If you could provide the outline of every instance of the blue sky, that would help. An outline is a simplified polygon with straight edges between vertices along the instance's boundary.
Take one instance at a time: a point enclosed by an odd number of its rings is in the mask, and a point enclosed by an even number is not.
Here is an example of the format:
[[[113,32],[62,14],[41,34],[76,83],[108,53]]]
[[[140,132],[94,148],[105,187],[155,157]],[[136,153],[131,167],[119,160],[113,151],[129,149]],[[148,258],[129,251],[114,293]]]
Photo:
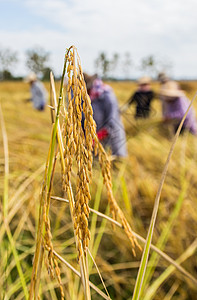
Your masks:
[[[116,52],[123,56],[126,51],[130,53],[132,58],[133,64],[130,74],[131,77],[137,77],[143,74],[139,70],[139,65],[143,57],[150,55],[154,55],[160,61],[172,62],[171,75],[176,78],[197,78],[197,61],[196,57],[197,49],[197,40],[196,36],[197,28],[196,16],[197,6],[197,0],[189,0],[185,1],[181,0],[148,0],[142,0],[138,1],[128,0],[41,0],[0,0],[0,47],[5,48],[9,48],[18,52],[20,61],[15,70],[17,74],[24,74],[28,72],[24,64],[26,50],[39,46],[50,52],[50,65],[56,74],[60,74],[63,63],[65,49],[73,44],[77,47],[81,58],[83,69],[87,72],[91,73],[95,72],[94,62],[100,52],[105,51],[109,58]],[[121,75],[121,68],[119,68],[119,74]]]
[[[51,20],[46,17],[44,17],[35,10],[31,10],[31,6],[30,8],[28,4],[25,4],[25,1],[9,1],[11,0],[2,1],[0,0],[0,13],[1,11],[0,26],[1,30],[6,30],[9,32],[18,32],[25,29],[26,30],[33,31],[36,26],[37,23],[40,28],[46,28],[58,30],[61,30],[61,26],[57,25],[55,22],[51,22]]]

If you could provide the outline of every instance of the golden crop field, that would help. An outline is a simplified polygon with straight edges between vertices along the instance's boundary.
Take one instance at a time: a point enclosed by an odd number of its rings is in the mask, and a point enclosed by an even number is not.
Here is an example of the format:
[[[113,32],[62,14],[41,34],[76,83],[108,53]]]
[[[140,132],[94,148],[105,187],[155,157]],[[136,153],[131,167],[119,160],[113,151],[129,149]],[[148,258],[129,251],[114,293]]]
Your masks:
[[[1,123],[0,148],[0,299],[28,299],[39,218],[39,204],[49,146],[52,127],[51,122],[51,112],[48,106],[44,112],[39,112],[33,109],[31,102],[25,101],[30,97],[29,86],[23,82],[0,82]],[[190,135],[181,135],[178,139],[169,165],[167,175],[163,187],[152,242],[159,250],[151,249],[147,269],[140,299],[147,300],[171,300],[195,300],[197,293],[197,172],[196,164],[197,158],[197,137]],[[112,186],[114,197],[125,216],[133,231],[146,239],[155,199],[158,190],[161,177],[173,139],[170,129],[166,128],[161,120],[161,102],[156,98],[153,103],[153,109],[150,119],[137,121],[134,118],[134,106],[122,116],[127,135],[128,157],[122,162],[112,168]],[[136,256],[133,255],[131,245],[121,226],[112,225],[108,219],[90,213],[89,228],[91,235],[89,249],[96,262],[110,296],[104,299],[132,299],[135,284],[142,254],[136,246]],[[80,268],[77,259],[77,253],[69,208],[69,204],[51,199],[50,210],[50,217],[53,247],[57,252],[79,272]],[[90,188],[91,195],[90,208],[97,210],[111,218],[107,200],[107,192],[104,186],[101,171],[96,160],[92,172],[92,182]],[[59,263],[61,278],[65,299],[84,299],[83,288],[79,277],[67,266]],[[39,291],[40,299],[61,299],[58,278],[50,279],[50,266],[43,265]],[[136,88],[135,82],[108,82],[113,88],[120,105],[124,104]],[[104,289],[96,267],[88,255],[89,277],[91,282],[105,294]],[[62,192],[61,169],[58,164],[54,177],[52,195],[64,197]],[[191,100],[197,90],[197,82],[182,82],[181,86]],[[101,295],[91,288],[92,299],[102,299]],[[152,85],[155,92],[159,92],[159,84],[155,81]],[[50,85],[47,81],[45,85],[50,95]],[[56,85],[57,95],[59,92],[59,81]],[[144,248],[144,243],[138,239],[139,244]],[[193,103],[197,114],[197,102]],[[8,152],[5,150],[7,137]],[[76,176],[74,172],[72,179]]]

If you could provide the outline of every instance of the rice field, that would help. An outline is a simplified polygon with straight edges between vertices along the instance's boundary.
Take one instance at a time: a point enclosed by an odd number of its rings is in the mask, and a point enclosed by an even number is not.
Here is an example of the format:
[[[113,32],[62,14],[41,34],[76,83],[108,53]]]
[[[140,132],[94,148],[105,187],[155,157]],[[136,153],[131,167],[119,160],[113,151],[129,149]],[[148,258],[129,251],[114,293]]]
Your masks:
[[[1,119],[0,150],[0,258],[0,299],[28,299],[29,295],[39,219],[39,208],[52,127],[50,107],[43,112],[34,111],[31,103],[26,101],[30,96],[28,84],[21,82],[1,82],[0,87]],[[152,242],[157,248],[151,248],[140,299],[148,300],[153,299],[195,300],[197,293],[197,241],[196,237],[197,227],[197,173],[196,169],[197,143],[196,137],[186,135],[178,137],[162,190]],[[135,121],[134,116],[134,106],[122,117],[127,135],[128,158],[112,167],[112,187],[114,198],[134,232],[140,236],[138,242],[143,249],[149,226],[156,195],[158,190],[165,164],[172,142],[173,137],[170,128],[165,128],[161,121],[161,104],[157,98],[153,103],[153,111],[149,120]],[[131,244],[121,225],[121,217],[117,217],[117,224],[107,217],[112,217],[108,203],[108,192],[103,181],[101,169],[95,159],[92,171],[92,182],[90,186],[91,199],[89,203],[90,210],[89,227],[91,238],[89,242],[89,254],[85,263],[89,273],[89,279],[95,288],[90,287],[91,299],[132,299],[142,254],[139,248],[135,247],[136,256],[134,256]],[[76,249],[72,220],[68,203],[61,200],[66,198],[62,188],[62,175],[61,164],[57,164],[54,175],[49,214],[53,248],[56,254],[61,277],[61,284],[65,299],[90,299],[85,294],[80,278],[79,250]],[[39,290],[40,299],[62,299],[59,278],[51,278],[52,271],[47,263],[49,257],[45,253],[40,281]],[[108,82],[113,88],[121,106],[129,97],[136,87],[134,82]],[[182,86],[191,100],[197,89],[197,82],[182,82]],[[76,166],[72,169],[71,182],[74,186],[77,174]],[[160,89],[158,83],[153,83],[153,87],[156,92]],[[50,94],[50,82],[44,83]],[[57,94],[61,83],[55,82]],[[93,210],[101,212],[104,216],[96,214]],[[101,274],[108,294],[102,284]],[[194,106],[197,113],[197,105],[194,101]],[[7,138],[8,152],[5,147]]]

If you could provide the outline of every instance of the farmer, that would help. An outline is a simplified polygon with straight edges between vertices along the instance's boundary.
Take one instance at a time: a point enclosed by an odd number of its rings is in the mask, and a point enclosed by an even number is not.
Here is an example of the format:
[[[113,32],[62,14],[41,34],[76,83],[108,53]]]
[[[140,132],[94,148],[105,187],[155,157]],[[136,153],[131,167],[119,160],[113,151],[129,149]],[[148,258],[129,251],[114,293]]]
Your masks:
[[[110,146],[113,156],[120,157],[127,157],[126,142],[126,138],[124,128],[120,118],[118,105],[117,100],[113,92],[112,88],[108,85],[104,84],[102,80],[97,77],[97,75],[90,76],[84,73],[84,78],[86,83],[87,91],[90,97],[92,105],[93,111],[93,117],[96,123],[97,129],[97,134],[99,139],[104,146]]]
[[[167,81],[166,83],[161,86],[160,95],[160,97],[162,101],[162,111],[165,124],[166,123],[172,123],[174,131],[175,133],[183,117],[186,112],[190,102],[186,97],[184,93],[179,87],[178,83],[174,81]],[[187,115],[182,128],[182,132],[186,130],[190,132],[195,135],[197,134],[197,126],[194,109],[191,107]]]
[[[29,83],[30,85],[30,89],[32,97],[31,100],[33,103],[34,108],[40,111],[43,111],[47,102],[47,92],[44,86],[37,78],[36,74],[35,73],[31,73],[26,77],[25,81]]]
[[[135,103],[136,105],[136,109],[135,118],[145,118],[149,117],[151,109],[151,102],[154,97],[154,93],[151,88],[150,83],[151,83],[151,79],[149,77],[145,76],[138,80],[138,87],[137,91],[133,94],[132,95],[127,102],[123,107],[121,110],[121,112],[125,112],[132,103]]]

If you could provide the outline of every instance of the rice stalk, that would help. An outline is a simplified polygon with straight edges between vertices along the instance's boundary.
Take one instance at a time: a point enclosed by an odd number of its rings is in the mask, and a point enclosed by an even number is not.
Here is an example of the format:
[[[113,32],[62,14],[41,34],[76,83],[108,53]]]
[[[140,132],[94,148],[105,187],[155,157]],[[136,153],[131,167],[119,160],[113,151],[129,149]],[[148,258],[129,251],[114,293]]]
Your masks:
[[[55,156],[55,149],[59,155],[62,168],[62,183],[63,189],[67,195],[69,202],[70,212],[74,228],[74,234],[76,241],[76,245],[78,252],[78,259],[80,266],[82,283],[83,283],[85,299],[91,299],[88,275],[87,253],[90,237],[89,224],[89,201],[91,200],[90,189],[90,185],[92,174],[93,150],[96,157],[98,153],[99,162],[102,171],[103,181],[107,191],[109,205],[113,218],[119,217],[132,246],[132,250],[135,256],[135,246],[140,247],[122,211],[118,205],[113,195],[112,188],[112,181],[110,171],[110,161],[102,146],[99,142],[96,132],[96,124],[93,118],[93,111],[91,105],[91,101],[87,93],[79,56],[75,47],[71,46],[66,52],[62,78],[61,78],[59,98],[57,103],[53,77],[51,74],[51,87],[54,105],[51,102],[53,109],[52,117],[53,123],[49,150],[46,164],[45,173],[40,202],[39,221],[37,235],[37,239],[30,290],[30,300],[34,295],[37,300],[43,259],[45,249],[48,252],[47,267],[52,277],[56,274],[60,287],[61,295],[61,299],[65,298],[60,276],[60,272],[57,261],[54,255],[49,214],[51,195],[51,191],[57,158],[57,153]],[[67,90],[68,106],[66,111],[63,96],[63,85],[65,73],[68,78]],[[71,176],[75,161],[76,161],[75,167],[77,168],[76,188],[76,192],[73,193],[71,182]],[[82,127],[82,113],[84,116],[84,130]],[[101,235],[98,236],[96,241],[100,243]]]
[[[83,104],[83,109],[85,117],[84,127],[88,142],[94,139],[94,152],[96,156],[98,154],[100,166],[102,171],[103,179],[105,187],[106,186],[110,208],[113,218],[119,217],[123,225],[125,231],[132,245],[132,251],[135,256],[135,246],[140,247],[136,239],[132,234],[131,228],[122,211],[118,205],[113,195],[112,188],[112,181],[110,171],[110,161],[107,155],[99,141],[95,130],[96,126],[94,120],[93,121],[91,102],[89,97],[87,94],[86,87],[83,79],[82,84],[84,89],[82,94]],[[79,63],[79,73],[82,75],[81,65]],[[92,150],[92,143],[90,146],[90,150]],[[91,156],[89,152],[89,159]]]
[[[52,132],[48,158],[46,166],[45,177],[45,183],[43,189],[41,200],[40,208],[40,212],[38,232],[37,243],[34,262],[32,276],[30,292],[30,299],[32,299],[34,293],[36,298],[38,294],[39,280],[43,257],[43,248],[42,246],[43,242],[42,237],[42,233],[44,229],[44,222],[45,224],[45,245],[49,253],[49,259],[50,271],[54,270],[52,265],[54,261],[55,266],[56,274],[60,283],[62,298],[64,297],[63,292],[61,285],[59,270],[56,260],[53,256],[53,247],[51,241],[50,224],[48,214],[49,214],[50,194],[51,178],[54,152],[56,136],[59,128],[59,121],[60,107],[62,100],[63,81],[66,68],[66,63],[68,58],[68,54],[71,49],[68,49],[66,56],[62,79],[61,81],[59,101],[58,102],[55,121]],[[85,261],[83,257],[80,262],[82,277],[86,299],[90,299],[90,294],[88,286],[89,284],[87,281],[87,270],[85,266]],[[70,182],[67,182],[67,193],[69,200],[70,205],[71,215],[73,215],[73,202],[74,204]],[[63,146],[60,142],[60,146]],[[64,167],[63,160],[62,162]]]
[[[69,63],[67,68],[68,80],[67,90],[68,96],[68,116],[64,136],[65,136],[64,143],[65,152],[64,152],[66,167],[66,172],[64,175],[64,189],[68,195],[68,193],[74,156],[77,162],[77,179],[75,200],[74,207],[74,227],[78,242],[78,256],[80,261],[83,250],[86,256],[87,247],[89,246],[90,234],[88,227],[89,209],[88,203],[91,198],[89,188],[89,184],[91,176],[92,166],[92,140],[87,138],[84,134],[81,124],[82,120],[82,108],[81,104],[82,92],[82,84],[83,80],[82,75],[82,71],[77,74],[75,51],[74,48],[68,59]],[[88,113],[92,114],[92,110]],[[71,97],[73,92],[73,98]]]
[[[101,144],[97,144],[99,155],[99,161],[101,168],[105,186],[106,186],[110,208],[110,210],[114,219],[118,218],[117,217],[117,215],[120,219],[125,232],[130,242],[131,242],[133,255],[135,256],[135,246],[137,246],[141,251],[141,248],[137,241],[137,240],[133,234],[132,235],[132,230],[124,214],[118,204],[113,195],[112,188],[112,181],[110,171],[110,162]]]
[[[76,61],[75,54],[75,48],[73,48],[73,51],[67,52],[66,58],[69,63],[67,67],[69,82],[67,89],[69,99],[68,112],[65,117],[66,124],[64,124],[65,128],[64,135],[65,135],[64,142],[64,153],[65,161],[64,159],[63,178],[63,187],[67,194],[69,199],[71,216],[74,228],[74,234],[76,239],[76,243],[78,251],[78,257],[80,266],[85,297],[87,299],[91,299],[90,292],[88,276],[88,268],[85,260],[84,253],[86,253],[86,249],[90,237],[89,232],[87,225],[88,221],[88,209],[89,211],[88,203],[90,196],[89,191],[89,187],[86,181],[87,178],[83,176],[84,169],[86,170],[85,175],[86,177],[87,173],[86,164],[84,164],[84,151],[88,151],[85,148],[81,147],[83,142],[83,135],[81,125],[81,107],[80,103],[81,99],[81,92],[78,86],[77,70],[75,65]],[[87,201],[81,204],[78,200],[78,207],[85,211],[81,211],[81,221],[80,216],[76,216],[76,205],[77,201],[75,201],[70,181],[70,177],[72,166],[72,157],[75,153],[78,164],[78,169],[77,188],[79,192],[77,197],[76,193],[76,200],[80,198],[80,189],[81,185],[85,190],[83,194]],[[77,130],[81,140],[77,140],[78,135],[73,141],[72,130],[76,134]],[[70,123],[74,118],[75,120],[74,126],[72,129],[72,123]],[[74,93],[74,99],[71,98],[72,90]],[[75,104],[74,111],[72,105]],[[73,150],[78,150],[78,151],[74,153]],[[73,69],[73,75],[70,74]],[[83,245],[81,239],[83,236]],[[77,222],[77,218],[79,218],[79,222]],[[76,149],[76,144],[78,148]]]
[[[91,179],[92,161],[93,139],[95,144],[94,149],[95,155],[99,154],[99,161],[102,169],[102,173],[108,192],[108,199],[111,204],[111,211],[115,218],[115,210],[122,221],[127,234],[132,242],[133,248],[137,242],[132,235],[131,229],[122,212],[113,197],[110,170],[110,163],[105,152],[98,139],[96,133],[96,126],[93,117],[93,113],[89,96],[87,95],[86,86],[84,80],[79,57],[75,48],[73,48],[73,51],[68,59],[69,63],[67,68],[68,82],[67,88],[68,100],[68,112],[64,135],[65,137],[65,151],[66,173],[64,179],[64,188],[68,195],[68,193],[73,161],[73,156],[76,157],[78,168],[78,175],[77,188],[74,211],[75,217],[75,221],[74,225],[78,239],[78,245],[79,261],[83,250],[85,254],[89,243],[90,236],[88,228],[89,208],[88,203],[91,198],[88,185]],[[81,126],[82,110],[85,116],[85,121],[84,123],[85,135]],[[83,104],[81,104],[81,97],[83,100]],[[84,243],[80,243],[82,239]]]

